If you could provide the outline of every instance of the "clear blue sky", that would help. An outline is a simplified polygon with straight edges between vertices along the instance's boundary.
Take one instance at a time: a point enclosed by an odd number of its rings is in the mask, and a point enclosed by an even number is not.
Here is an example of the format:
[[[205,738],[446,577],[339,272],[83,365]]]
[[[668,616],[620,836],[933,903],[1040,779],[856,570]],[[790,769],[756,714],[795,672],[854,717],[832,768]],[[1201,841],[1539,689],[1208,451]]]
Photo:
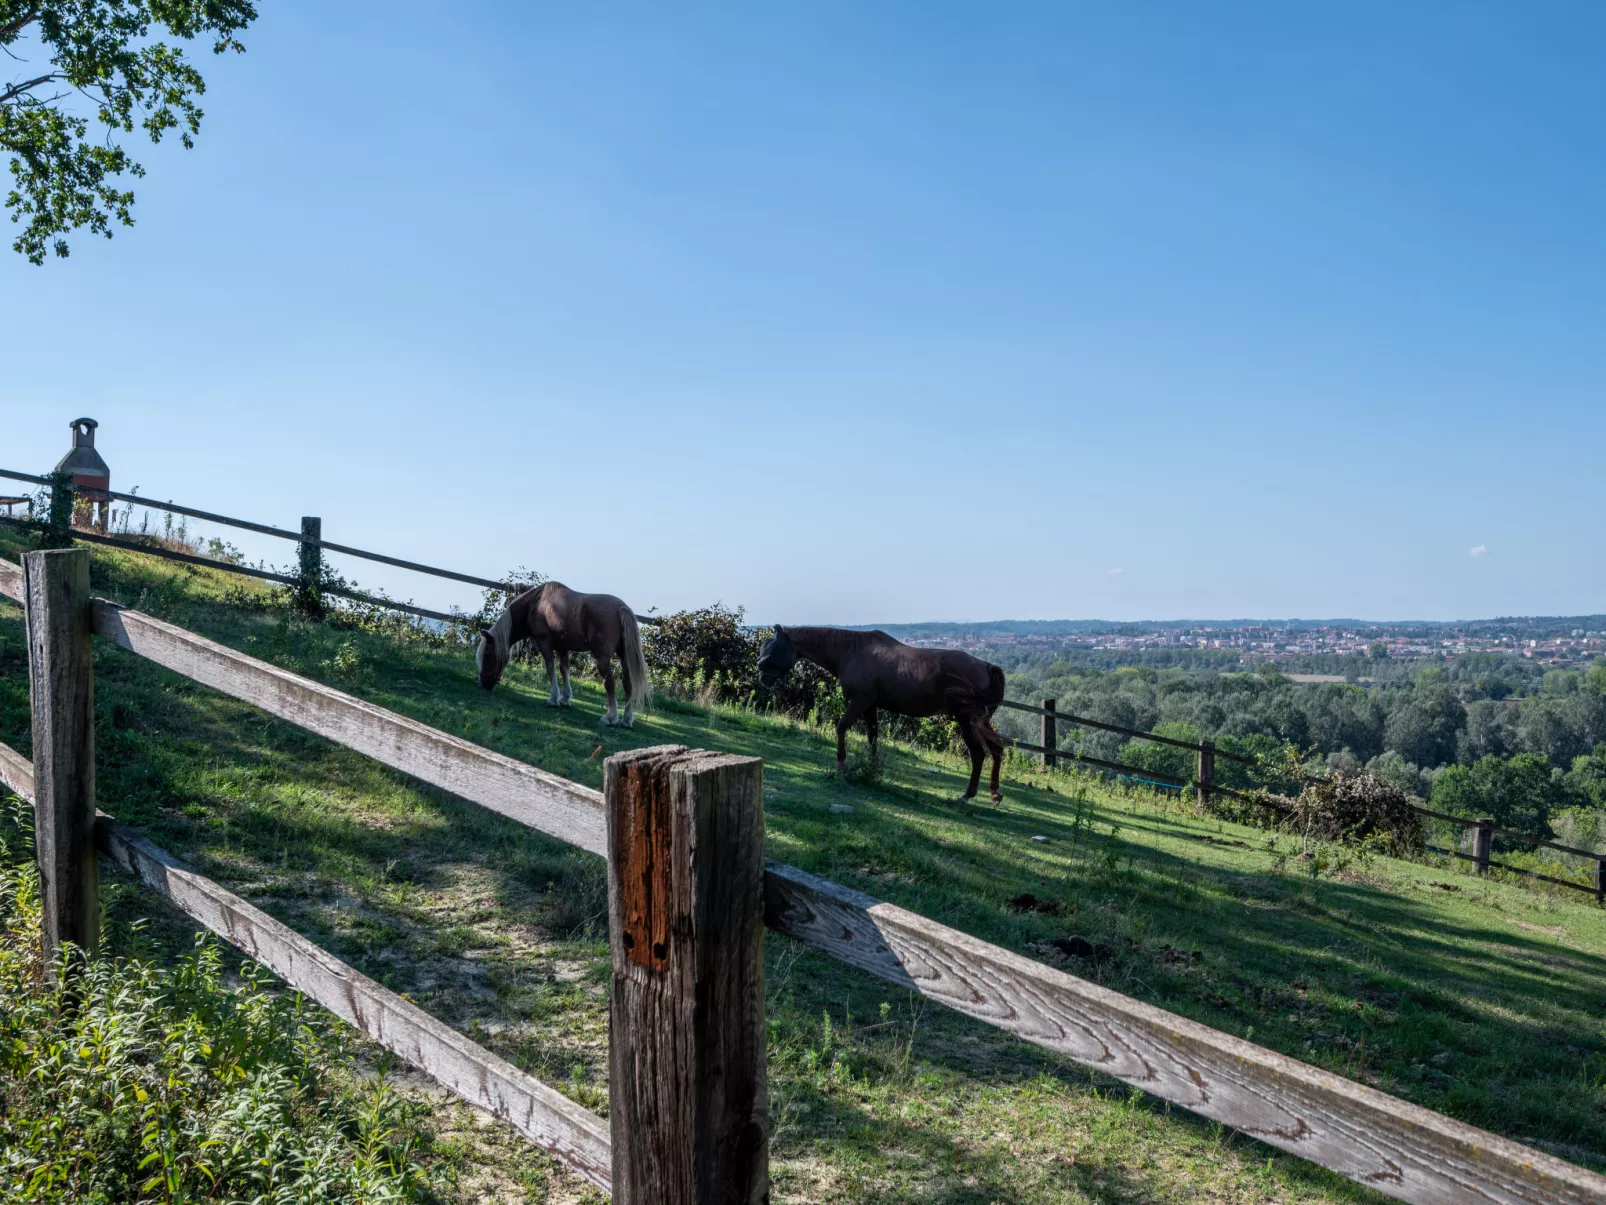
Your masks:
[[[1592,3],[543,5],[263,2],[244,57],[205,58],[207,118],[196,151],[144,148],[136,228],[40,268],[0,256],[0,466],[44,470],[65,450],[69,418],[95,416],[116,486],[288,526],[315,512],[331,538],[490,575],[521,563],[644,608],[743,603],[754,620],[853,622],[1002,617],[1473,616],[1606,610],[1606,9]],[[358,579],[434,605],[476,602],[472,589],[343,564]],[[238,541],[285,562],[290,547]]]

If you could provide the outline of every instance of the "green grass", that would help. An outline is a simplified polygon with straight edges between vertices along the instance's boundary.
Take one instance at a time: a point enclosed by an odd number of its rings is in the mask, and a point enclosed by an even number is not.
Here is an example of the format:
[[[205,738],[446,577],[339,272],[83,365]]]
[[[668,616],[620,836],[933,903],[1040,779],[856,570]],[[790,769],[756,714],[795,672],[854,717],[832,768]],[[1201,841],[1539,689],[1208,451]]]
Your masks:
[[[1305,859],[1296,841],[1205,817],[1177,802],[1011,761],[1002,809],[952,807],[965,770],[957,758],[892,749],[876,787],[838,783],[825,736],[784,720],[662,699],[630,732],[600,728],[601,690],[579,681],[572,710],[548,709],[544,682],[517,665],[492,696],[477,688],[471,654],[299,622],[206,573],[112,552],[95,557],[96,590],[265,659],[577,781],[600,787],[602,757],[623,748],[671,742],[763,757],[769,854],[1147,1001],[1595,1168],[1606,1168],[1606,916],[1585,898],[1473,878],[1445,865],[1347,857],[1328,847]],[[607,1108],[605,893],[601,862],[97,642],[98,789],[102,807],[363,970],[595,1110]],[[767,950],[775,1200],[983,1205],[995,1201],[1375,1201],[1376,1195],[771,935]],[[460,1199],[584,1200],[575,1179],[501,1129],[442,1102],[434,1150],[457,1165]],[[0,739],[27,751],[26,671],[17,608],[0,605]],[[114,892],[109,941],[125,941],[134,915],[154,917],[138,940],[172,950],[188,946],[191,926],[127,885]],[[1065,960],[1045,942],[1072,933],[1109,947],[1105,960]],[[1060,916],[1013,913],[1005,902],[1023,891],[1059,904]]]

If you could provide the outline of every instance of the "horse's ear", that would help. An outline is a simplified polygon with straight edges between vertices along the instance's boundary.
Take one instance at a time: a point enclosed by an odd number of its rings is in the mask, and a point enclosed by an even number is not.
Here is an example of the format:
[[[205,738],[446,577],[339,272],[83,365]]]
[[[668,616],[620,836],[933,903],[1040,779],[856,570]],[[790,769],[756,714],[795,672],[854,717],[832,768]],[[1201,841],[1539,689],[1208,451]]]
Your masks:
[[[784,631],[781,625],[775,624],[773,628],[773,635],[777,637],[784,635]]]
[[[491,629],[487,627],[481,627],[479,630],[480,637],[488,639],[492,637]]]

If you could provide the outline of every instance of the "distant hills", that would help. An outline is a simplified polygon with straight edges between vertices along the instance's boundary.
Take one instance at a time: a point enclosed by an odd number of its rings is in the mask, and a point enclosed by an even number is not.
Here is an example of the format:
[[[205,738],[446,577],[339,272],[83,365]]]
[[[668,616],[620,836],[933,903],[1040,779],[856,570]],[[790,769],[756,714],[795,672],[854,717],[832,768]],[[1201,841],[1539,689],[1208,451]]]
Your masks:
[[[1135,621],[1081,620],[1002,620],[975,622],[934,621],[910,623],[850,625],[859,630],[879,629],[904,640],[935,640],[971,636],[981,638],[1013,635],[1038,637],[1073,636],[1139,636],[1187,629],[1229,632],[1250,629],[1297,631],[1338,628],[1400,634],[1411,631],[1454,632],[1469,636],[1507,634],[1533,636],[1564,634],[1577,628],[1592,631],[1606,630],[1606,614],[1568,616],[1518,616],[1448,621],[1418,620],[1365,620],[1353,618],[1304,619],[1156,620]]]

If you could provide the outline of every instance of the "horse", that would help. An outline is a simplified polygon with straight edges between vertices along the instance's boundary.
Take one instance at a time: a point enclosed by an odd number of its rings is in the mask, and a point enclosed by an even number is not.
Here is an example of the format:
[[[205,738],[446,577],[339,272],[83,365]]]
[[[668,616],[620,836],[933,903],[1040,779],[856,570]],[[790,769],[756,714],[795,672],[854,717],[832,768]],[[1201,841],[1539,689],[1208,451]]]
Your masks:
[[[961,651],[920,648],[904,644],[884,632],[777,625],[761,647],[758,663],[761,683],[771,690],[788,674],[801,656],[839,678],[846,704],[843,716],[837,722],[837,771],[842,773],[846,758],[845,734],[862,715],[866,720],[872,749],[877,741],[877,707],[902,716],[921,717],[945,714],[956,720],[972,761],[970,780],[961,802],[976,797],[984,755],[991,753],[990,793],[993,804],[1000,804],[999,775],[1004,743],[990,722],[1005,693],[1003,669]]]
[[[558,582],[545,582],[518,595],[488,629],[482,627],[476,649],[476,662],[480,683],[487,692],[496,686],[510,657],[513,645],[521,640],[533,640],[541,652],[550,684],[549,706],[567,707],[573,702],[568,673],[570,652],[590,652],[603,678],[608,706],[601,723],[608,726],[633,727],[636,705],[645,705],[650,694],[650,683],[636,618],[631,608],[614,595],[579,593]],[[616,707],[613,657],[617,655],[623,679],[625,702],[622,717]],[[558,674],[554,669],[554,653],[561,673],[561,693]]]

